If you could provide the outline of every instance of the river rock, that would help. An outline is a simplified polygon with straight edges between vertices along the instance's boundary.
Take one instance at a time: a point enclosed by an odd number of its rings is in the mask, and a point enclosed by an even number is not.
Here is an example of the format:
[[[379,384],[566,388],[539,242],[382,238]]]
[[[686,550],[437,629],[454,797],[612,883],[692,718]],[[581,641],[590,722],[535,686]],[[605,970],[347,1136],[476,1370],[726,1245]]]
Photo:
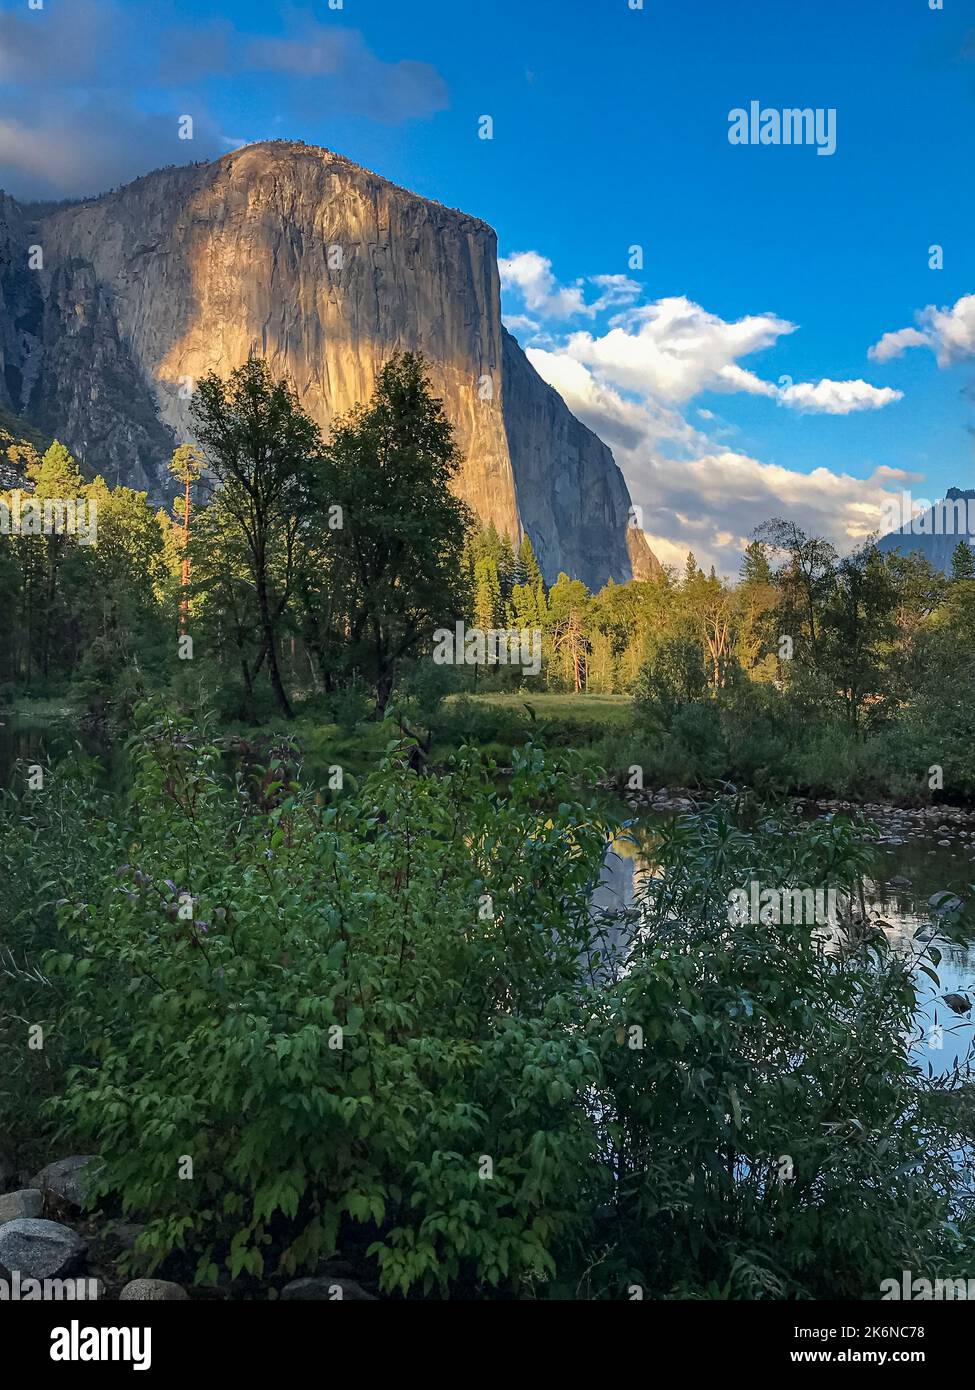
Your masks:
[[[178,1301],[189,1300],[186,1291],[179,1285],[170,1281],[151,1278],[138,1278],[126,1284],[119,1294],[119,1301]]]
[[[40,1217],[43,1205],[42,1193],[36,1189],[22,1189],[0,1196],[0,1224],[23,1218],[35,1218]]]
[[[97,1161],[96,1156],[72,1156],[50,1163],[31,1179],[31,1187],[40,1189],[45,1196],[53,1196],[69,1206],[79,1208],[83,1205],[85,1192],[85,1171],[88,1165]]]
[[[59,1223],[41,1219],[24,1218],[9,1221],[0,1227],[0,1267],[10,1275],[16,1270],[25,1278],[58,1278],[72,1273],[82,1264],[87,1253],[87,1245],[72,1229]]]
[[[374,1296],[369,1294],[356,1282],[346,1278],[324,1276],[304,1278],[290,1282],[281,1292],[281,1299],[289,1301],[301,1300],[338,1301],[377,1301]]]

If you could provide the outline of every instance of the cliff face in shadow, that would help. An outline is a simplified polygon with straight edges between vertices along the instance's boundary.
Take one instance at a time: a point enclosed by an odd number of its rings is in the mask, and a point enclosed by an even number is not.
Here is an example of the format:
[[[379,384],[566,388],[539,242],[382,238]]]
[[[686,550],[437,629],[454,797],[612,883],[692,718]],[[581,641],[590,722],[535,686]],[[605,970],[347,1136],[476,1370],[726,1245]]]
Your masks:
[[[327,430],[333,419],[370,395],[380,364],[397,350],[422,351],[465,460],[457,490],[482,518],[515,538],[526,528],[550,580],[562,569],[593,586],[632,574],[633,535],[627,536],[628,492],[608,449],[574,418],[501,326],[496,234],[484,222],[408,192],[330,152],[297,144],[278,142],[247,147],[210,164],[160,170],[97,199],[53,210],[27,209],[0,195],[0,403],[63,440],[103,476],[162,495],[167,489],[166,463],[175,444],[191,437],[189,409],[194,382],[210,368],[224,374],[253,354],[266,357],[275,374],[290,376],[307,411]],[[42,248],[43,269],[28,269],[30,246]]]
[[[944,497],[912,518],[908,517],[902,527],[879,538],[878,549],[882,552],[895,552],[905,555],[917,552],[924,556],[932,566],[947,575],[951,575],[954,552],[959,543],[963,541],[975,548],[975,490],[966,490],[953,487],[948,489]]]

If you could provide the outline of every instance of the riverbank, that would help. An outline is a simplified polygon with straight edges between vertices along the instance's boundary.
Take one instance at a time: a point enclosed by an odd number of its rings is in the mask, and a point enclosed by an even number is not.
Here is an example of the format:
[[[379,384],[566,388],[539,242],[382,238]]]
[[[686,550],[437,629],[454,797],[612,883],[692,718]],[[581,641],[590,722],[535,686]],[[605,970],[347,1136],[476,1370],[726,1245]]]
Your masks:
[[[810,733],[810,750],[797,776],[795,760],[772,748],[760,758],[746,731],[738,731],[738,753],[706,758],[650,726],[631,698],[620,695],[480,691],[455,693],[428,706],[408,696],[392,705],[393,720],[378,723],[365,707],[340,720],[322,699],[299,706],[295,720],[272,719],[262,724],[223,719],[216,732],[256,749],[287,744],[295,747],[310,778],[325,786],[338,768],[359,778],[378,766],[392,735],[416,734],[420,765],[441,775],[464,744],[473,743],[500,769],[511,767],[513,751],[531,741],[553,749],[572,750],[579,770],[602,789],[617,795],[630,806],[669,801],[669,810],[680,811],[732,784],[774,804],[788,799],[832,812],[858,811],[885,822],[920,814],[952,824],[975,820],[975,796],[969,796],[964,779],[929,776],[925,765],[917,776],[859,773],[872,752],[869,740],[835,750],[820,764],[815,754],[822,736]],[[56,754],[75,741],[94,753],[128,736],[90,730],[65,696],[11,698],[0,711],[0,786],[15,757],[42,755],[46,745]]]

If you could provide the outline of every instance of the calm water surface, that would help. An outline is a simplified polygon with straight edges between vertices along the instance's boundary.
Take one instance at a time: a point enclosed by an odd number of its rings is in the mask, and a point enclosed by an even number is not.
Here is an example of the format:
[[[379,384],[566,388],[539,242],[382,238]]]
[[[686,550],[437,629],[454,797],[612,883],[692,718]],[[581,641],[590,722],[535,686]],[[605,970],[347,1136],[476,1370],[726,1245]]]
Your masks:
[[[974,1036],[971,1014],[957,1015],[943,1001],[944,994],[957,993],[972,999],[975,986],[975,944],[961,946],[944,940],[936,935],[937,917],[928,900],[936,893],[947,890],[965,899],[971,896],[975,879],[975,840],[960,837],[953,826],[949,837],[939,832],[940,821],[934,818],[920,830],[898,832],[903,844],[879,844],[874,850],[871,874],[864,887],[867,907],[887,924],[885,931],[894,947],[909,952],[917,947],[913,939],[918,928],[932,929],[931,939],[942,953],[938,988],[924,975],[918,974],[919,1026],[923,1034],[914,1053],[926,1072],[929,1062],[935,1075],[951,1071],[957,1058],[963,1064]],[[654,872],[652,855],[628,841],[619,841],[607,856],[594,905],[603,910],[624,909],[632,904],[643,880]],[[651,831],[662,819],[658,813],[635,814],[636,825]],[[937,843],[950,837],[950,847]],[[942,1029],[940,1048],[936,1026]],[[891,879],[910,881],[892,885]]]

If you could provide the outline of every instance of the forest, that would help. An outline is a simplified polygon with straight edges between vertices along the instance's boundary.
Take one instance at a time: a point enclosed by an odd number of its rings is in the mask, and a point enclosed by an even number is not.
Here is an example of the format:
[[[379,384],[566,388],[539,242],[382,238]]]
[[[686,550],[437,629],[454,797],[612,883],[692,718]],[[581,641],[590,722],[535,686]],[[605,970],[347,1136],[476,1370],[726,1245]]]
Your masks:
[[[170,511],[152,508],[145,494],[84,477],[67,449],[56,441],[43,451],[7,436],[8,465],[23,481],[0,496],[0,518],[21,489],[35,501],[76,499],[97,516],[97,545],[81,532],[0,535],[0,601],[10,618],[0,656],[0,699],[64,697],[91,723],[125,729],[140,700],[205,690],[221,720],[251,728],[298,719],[366,732],[394,701],[426,743],[456,742],[465,721],[478,741],[511,747],[553,695],[617,696],[611,727],[593,727],[586,701],[549,703],[557,721],[569,710],[577,739],[617,777],[636,764],[651,777],[695,787],[723,779],[770,791],[918,800],[970,798],[975,792],[975,677],[969,655],[975,630],[975,554],[962,537],[946,577],[919,554],[882,553],[869,542],[847,555],[788,520],[773,517],[756,528],[734,582],[702,571],[690,553],[683,570],[606,586],[594,594],[565,573],[546,585],[529,537],[506,537],[480,524],[450,490],[460,464],[449,423],[426,385],[422,361],[409,355],[388,363],[373,399],[339,422],[327,443],[285,384],[254,360],[225,380],[205,378],[197,392],[197,438],[177,449],[172,462],[175,501]],[[509,662],[434,662],[435,633],[460,622],[477,631],[538,635],[540,670]],[[465,699],[494,693],[522,697],[490,706]]]
[[[24,1175],[63,1152],[92,1156],[83,1202],[91,1263],[112,1293],[137,1275],[242,1299],[276,1297],[317,1276],[388,1299],[876,1298],[893,1270],[951,1278],[970,1260],[975,1236],[958,1157],[972,1142],[968,1057],[927,1076],[917,1062],[919,975],[935,980],[942,951],[927,937],[896,951],[863,902],[871,833],[853,816],[802,817],[789,795],[809,791],[963,802],[975,791],[969,639],[975,614],[974,556],[959,544],[951,576],[869,545],[846,557],[781,518],[759,526],[735,583],[696,566],[591,592],[566,574],[546,585],[530,540],[481,528],[450,488],[459,465],[451,429],[416,357],[390,360],[372,396],[323,436],[261,360],[198,383],[195,436],[173,455],[174,507],[159,511],[141,493],[86,477],[64,445],[8,444],[7,516],[19,489],[36,500],[84,501],[97,532],[0,535],[0,707],[58,700],[113,750],[114,777],[81,741],[60,760],[15,766],[0,797],[0,864],[5,920],[0,955],[0,1159]],[[622,910],[595,905],[607,853],[638,830],[608,783],[630,788],[659,779],[694,789],[697,804],[654,830],[654,869]],[[542,667],[434,662],[434,633],[453,625],[541,632]],[[827,943],[813,922],[729,914],[728,903],[759,880],[802,898],[827,888],[849,906],[840,937]],[[970,940],[970,908],[957,898],[939,916],[940,941]]]

